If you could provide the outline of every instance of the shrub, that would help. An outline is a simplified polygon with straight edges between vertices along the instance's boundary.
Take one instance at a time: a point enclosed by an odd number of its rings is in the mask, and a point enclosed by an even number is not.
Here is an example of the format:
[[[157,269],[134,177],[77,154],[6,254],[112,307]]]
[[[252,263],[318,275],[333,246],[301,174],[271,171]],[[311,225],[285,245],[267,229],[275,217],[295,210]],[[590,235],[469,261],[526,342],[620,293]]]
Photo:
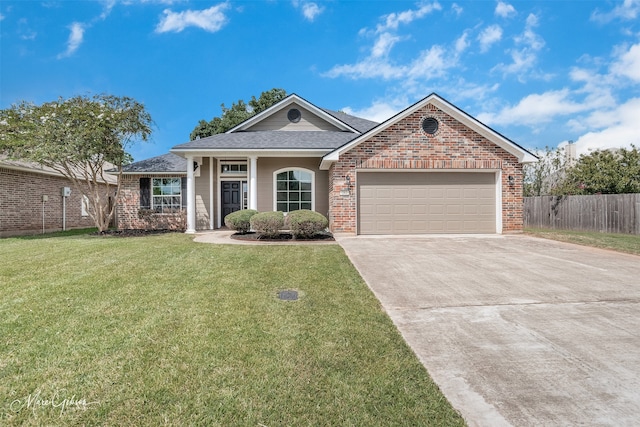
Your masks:
[[[269,238],[278,236],[280,231],[284,226],[284,216],[282,212],[277,211],[275,212],[264,212],[253,215],[250,220],[251,228],[262,235],[261,236]]]
[[[258,213],[256,210],[248,209],[233,212],[225,216],[224,221],[225,224],[229,229],[234,230],[241,234],[245,234],[251,229],[251,225],[250,221],[253,216]]]
[[[287,216],[287,222],[291,232],[295,238],[310,238],[326,229],[328,225],[328,221],[326,217],[318,212],[307,210],[299,210],[290,212]]]

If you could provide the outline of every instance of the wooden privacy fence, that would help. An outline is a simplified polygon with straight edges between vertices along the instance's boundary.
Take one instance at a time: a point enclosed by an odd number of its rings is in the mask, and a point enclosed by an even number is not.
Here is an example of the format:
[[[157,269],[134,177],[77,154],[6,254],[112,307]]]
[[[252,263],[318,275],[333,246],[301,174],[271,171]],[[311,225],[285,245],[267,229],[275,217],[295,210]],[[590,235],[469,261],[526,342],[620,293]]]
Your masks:
[[[558,229],[579,230],[615,233],[640,234],[640,193],[635,194],[588,195],[580,196],[549,196],[525,197],[524,208],[524,227],[534,227]]]

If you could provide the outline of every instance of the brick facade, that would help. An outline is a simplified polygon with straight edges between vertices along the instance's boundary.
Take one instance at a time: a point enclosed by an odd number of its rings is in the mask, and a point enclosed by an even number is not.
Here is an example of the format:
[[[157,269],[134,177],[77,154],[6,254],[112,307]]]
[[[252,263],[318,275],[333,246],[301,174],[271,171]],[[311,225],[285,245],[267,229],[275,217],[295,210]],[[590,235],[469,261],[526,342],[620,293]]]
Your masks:
[[[94,221],[88,216],[82,216],[82,195],[74,188],[72,183],[65,177],[0,167],[0,237],[19,235],[38,234],[44,232],[62,231],[63,227],[63,206],[62,187],[71,187],[71,195],[66,198],[66,229],[95,227]],[[48,197],[47,201],[43,202],[44,195]]]
[[[182,211],[178,213],[164,214],[153,213],[140,209],[140,178],[156,178],[164,176],[169,177],[180,177],[180,174],[175,174],[161,175],[157,174],[135,175],[123,175],[121,185],[118,201],[117,209],[118,229],[161,229],[186,230],[186,212]]]
[[[339,159],[330,168],[329,202],[330,206],[330,227],[333,232],[355,233],[357,220],[356,214],[357,194],[356,170],[390,169],[397,170],[445,170],[453,172],[468,170],[502,170],[502,232],[522,232],[523,224],[522,167],[517,158],[431,104],[428,104],[346,152],[341,154]],[[439,128],[435,135],[427,135],[421,128],[422,119],[434,116],[439,122]],[[350,178],[351,185],[348,194],[341,194],[341,190],[347,190],[346,176]],[[512,184],[507,180],[510,175],[514,178]]]

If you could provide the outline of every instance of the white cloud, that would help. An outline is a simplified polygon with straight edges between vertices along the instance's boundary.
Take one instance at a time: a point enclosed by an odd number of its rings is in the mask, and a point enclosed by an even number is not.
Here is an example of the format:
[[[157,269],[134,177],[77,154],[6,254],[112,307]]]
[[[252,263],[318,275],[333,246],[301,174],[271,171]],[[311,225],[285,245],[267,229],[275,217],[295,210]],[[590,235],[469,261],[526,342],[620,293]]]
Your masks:
[[[594,112],[588,120],[602,129],[590,131],[579,137],[576,141],[576,148],[577,154],[588,154],[589,151],[598,149],[619,148],[629,148],[632,144],[639,148],[640,145],[640,120],[638,120],[638,111],[640,111],[640,98],[631,98],[628,101],[612,110]]]
[[[58,59],[71,56],[79,48],[83,41],[85,28],[82,23],[75,22],[70,25],[70,34],[67,43],[67,49],[62,53],[57,56]]]
[[[545,43],[542,38],[533,31],[533,28],[538,26],[538,19],[536,15],[532,14],[527,16],[525,28],[523,34],[515,38],[516,43],[522,44],[532,49],[537,51],[543,48]]]
[[[313,22],[317,16],[318,16],[324,11],[324,7],[320,7],[317,3],[311,2],[302,2],[302,11],[303,15],[308,21]]]
[[[631,46],[627,51],[622,53],[619,58],[612,64],[611,69],[613,73],[627,77],[636,82],[640,82],[640,43]]]
[[[108,17],[116,3],[116,0],[103,0],[102,2],[104,6],[103,5],[103,10],[100,16],[99,15],[99,19],[104,20]]]
[[[477,38],[480,44],[480,51],[483,53],[488,51],[493,44],[501,40],[503,32],[502,28],[498,25],[492,25],[487,27],[481,31]]]
[[[398,106],[398,102],[390,101],[374,101],[371,106],[358,110],[347,107],[342,109],[345,113],[360,117],[380,123],[385,121],[399,112],[406,106],[406,102],[402,104],[404,106]]]
[[[463,12],[463,8],[456,3],[453,3],[451,7],[451,8],[456,15],[456,16],[460,16]]]
[[[398,35],[396,31],[401,25],[405,25],[423,17],[435,10],[442,10],[438,2],[424,4],[417,9],[388,14],[381,17],[382,23],[378,24],[375,31],[371,31],[365,28],[359,31],[360,36],[371,36],[375,37],[369,56],[354,64],[336,65],[322,76],[334,78],[340,76],[345,76],[353,78],[370,78],[397,79],[409,77],[411,79],[420,77],[429,78],[441,75],[443,69],[451,66],[452,61],[457,61],[457,55],[450,59],[444,57],[444,49],[439,46],[434,46],[421,52],[418,57],[409,63],[398,65],[394,64],[389,58],[392,49],[397,43],[406,38]]]
[[[635,20],[640,14],[640,0],[625,0],[622,4],[617,5],[614,9],[606,13],[602,13],[597,9],[592,12],[591,19],[592,20],[597,22],[606,23],[610,22],[616,19],[625,20]]]
[[[526,77],[526,73],[534,67],[537,61],[537,53],[544,47],[545,42],[539,35],[535,33],[533,29],[538,26],[538,19],[536,15],[531,14],[526,18],[525,28],[522,34],[515,37],[514,41],[521,48],[514,48],[509,51],[513,63],[507,64],[502,63],[495,66],[493,70],[501,71],[505,74],[517,74],[520,81],[524,81]],[[547,80],[550,76],[542,74],[542,78]]]
[[[371,56],[374,58],[382,57],[386,57],[397,42],[401,40],[400,36],[393,35],[389,33],[382,33],[375,42],[371,50]]]
[[[503,18],[507,18],[516,14],[517,13],[515,9],[511,4],[505,3],[501,1],[498,1],[494,12],[496,16],[502,17]]]
[[[181,12],[174,12],[169,9],[163,10],[164,16],[158,24],[155,30],[157,33],[172,32],[180,32],[188,27],[196,27],[209,32],[215,32],[220,30],[229,21],[224,12],[230,7],[228,1],[203,10],[188,10]]]
[[[434,45],[430,49],[422,51],[419,57],[414,60],[406,72],[407,76],[413,79],[429,80],[429,79],[443,75],[446,70],[454,66],[456,62],[456,59],[447,55],[445,49],[438,45]]]
[[[504,108],[498,114],[488,113],[482,113],[478,115],[478,119],[488,124],[510,125],[517,124],[522,124],[531,126],[549,122],[555,119],[559,116],[564,116],[584,111],[589,107],[582,103],[573,101],[570,98],[571,92],[567,89],[560,89],[562,90],[550,91],[540,94],[531,94],[520,100],[517,105]]]
[[[455,45],[455,49],[458,54],[463,52],[464,51],[470,46],[470,42],[468,40],[468,32],[466,31],[456,40]]]
[[[435,10],[441,10],[441,6],[438,2],[430,3],[426,3],[415,10],[408,10],[401,12],[388,14],[383,17],[384,22],[378,25],[375,32],[381,33],[390,30],[397,30],[400,25],[408,24],[427,15]]]

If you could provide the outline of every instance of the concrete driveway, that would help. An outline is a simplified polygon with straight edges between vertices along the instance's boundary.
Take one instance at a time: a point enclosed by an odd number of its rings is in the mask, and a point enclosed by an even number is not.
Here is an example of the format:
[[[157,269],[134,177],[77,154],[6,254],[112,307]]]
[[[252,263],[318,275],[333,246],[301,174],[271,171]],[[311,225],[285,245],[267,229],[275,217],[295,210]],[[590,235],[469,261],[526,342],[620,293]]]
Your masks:
[[[445,395],[471,426],[640,425],[640,257],[523,236],[353,237],[337,236],[338,241]]]

